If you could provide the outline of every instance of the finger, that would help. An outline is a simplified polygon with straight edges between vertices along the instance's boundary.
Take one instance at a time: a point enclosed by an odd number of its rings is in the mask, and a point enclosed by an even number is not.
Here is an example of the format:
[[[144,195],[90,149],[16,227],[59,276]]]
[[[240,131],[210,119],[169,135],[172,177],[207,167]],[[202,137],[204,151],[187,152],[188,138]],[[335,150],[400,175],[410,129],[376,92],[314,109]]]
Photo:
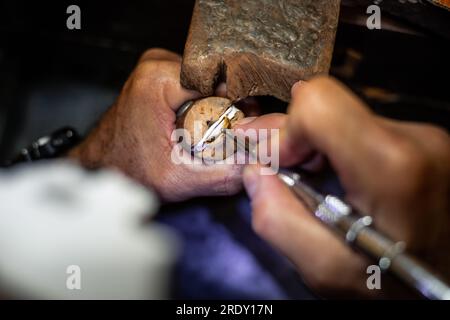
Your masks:
[[[159,60],[149,59],[141,62],[134,71],[132,77],[132,81],[128,83],[139,97],[143,95],[148,99],[160,102],[152,106],[163,109],[168,108],[175,112],[185,101],[196,99],[202,96],[198,92],[186,89],[181,86],[180,79],[181,63],[169,60]],[[152,55],[161,56],[160,48],[156,51],[152,50],[146,54],[147,57]]]
[[[450,188],[450,180],[441,178],[450,176],[450,138],[444,130],[427,124],[397,121],[380,118],[385,128],[397,137],[398,148],[403,154],[403,160],[401,166],[397,166],[397,176],[390,175],[394,182],[385,187],[386,193],[394,194],[396,200],[401,203],[401,210],[403,214],[394,214],[390,212],[400,212],[393,209],[385,214],[377,214],[377,221],[385,227],[385,232],[392,235],[396,231],[396,235],[407,242],[410,249],[423,250],[443,241],[440,238],[440,226],[448,226],[448,216],[444,212],[449,212],[447,204],[439,199],[448,198]],[[385,203],[389,204],[389,199],[384,198]]]
[[[273,114],[268,114],[258,117],[251,117],[249,122],[246,117],[242,120],[237,122],[234,127],[236,129],[240,129],[244,130],[252,129],[256,130],[263,129],[279,129],[285,126],[287,118],[286,114],[278,113],[271,113]]]
[[[151,60],[163,60],[176,62],[180,62],[182,61],[182,57],[178,54],[162,48],[153,48],[146,50],[141,56],[138,63]]]
[[[201,196],[221,196],[237,194],[242,188],[242,175],[243,165],[222,164],[206,165],[201,163],[197,164],[192,163],[178,166],[170,170],[171,175],[166,177],[165,182],[166,187],[160,195],[165,201],[175,202]]]
[[[285,148],[301,149],[305,145],[326,155],[344,187],[347,199],[352,205],[361,211],[374,216],[375,224],[387,235],[395,240],[405,241],[411,250],[423,250],[429,243],[421,239],[434,239],[430,236],[433,223],[430,219],[424,219],[422,215],[428,209],[420,207],[418,199],[428,195],[437,187],[430,183],[431,173],[430,160],[420,143],[415,143],[406,131],[400,132],[399,126],[388,128],[385,120],[375,115],[355,96],[336,81],[325,78],[318,78],[302,86],[293,89],[293,98],[289,109],[290,114],[285,130],[280,135],[282,140],[280,144]],[[436,203],[435,199],[429,203]],[[281,157],[285,156],[280,152]]]
[[[437,127],[428,124],[420,123],[396,121],[394,120],[384,118],[380,118],[380,120],[387,129],[391,130],[397,134],[413,140],[418,145],[416,146],[428,154],[430,160],[434,161],[438,166],[441,165],[447,166],[446,156],[448,156],[446,150],[450,150],[450,137],[446,131]]]
[[[306,210],[304,206],[297,200],[286,186],[280,182],[276,176],[264,176],[259,174],[259,166],[247,166],[244,172],[244,185],[252,201],[252,215],[253,227],[258,234],[268,241],[293,261],[309,284],[316,288],[331,287],[335,289],[348,287],[360,290],[364,288],[364,268],[366,261],[343,244],[335,235],[330,232]]]
[[[282,163],[286,162],[285,156],[289,161],[300,160],[292,158],[292,153],[298,158],[304,158],[314,149],[327,156],[340,179],[350,196],[358,194],[363,190],[367,194],[385,184],[385,180],[380,177],[374,177],[373,173],[374,167],[381,171],[390,160],[398,155],[394,145],[392,134],[383,127],[377,117],[367,109],[361,101],[336,81],[326,78],[316,78],[308,83],[293,87],[288,119],[285,129],[280,133],[281,145],[280,155]],[[362,204],[366,199],[360,197],[357,204]]]
[[[243,166],[235,164],[227,164],[223,163],[217,163],[209,166],[205,166],[197,176],[197,182],[203,190],[203,195],[210,196],[234,195],[242,189],[242,178]]]
[[[245,138],[250,143],[249,148],[264,153],[264,157],[268,157],[267,160],[271,159],[278,163],[279,157],[278,149],[279,143],[279,128],[283,127],[287,119],[286,114],[276,113],[255,117],[245,118],[236,123],[233,129],[236,136],[240,137],[241,139]]]

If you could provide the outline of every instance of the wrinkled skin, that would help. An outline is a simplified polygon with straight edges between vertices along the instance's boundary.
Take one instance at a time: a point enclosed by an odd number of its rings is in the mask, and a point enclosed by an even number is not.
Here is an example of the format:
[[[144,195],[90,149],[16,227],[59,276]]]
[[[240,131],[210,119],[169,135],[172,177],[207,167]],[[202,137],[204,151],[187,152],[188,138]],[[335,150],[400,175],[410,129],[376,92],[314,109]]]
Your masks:
[[[175,127],[176,110],[186,101],[200,97],[199,93],[181,88],[179,79],[181,63],[181,56],[162,49],[151,49],[143,54],[137,66],[127,81],[116,103],[103,117],[97,127],[82,144],[70,152],[69,156],[92,168],[108,166],[117,168],[138,181],[154,190],[165,201],[180,201],[197,196],[226,195],[238,192],[242,185],[242,172],[243,166],[219,164],[215,165],[178,165],[171,161],[172,148],[171,135]]]

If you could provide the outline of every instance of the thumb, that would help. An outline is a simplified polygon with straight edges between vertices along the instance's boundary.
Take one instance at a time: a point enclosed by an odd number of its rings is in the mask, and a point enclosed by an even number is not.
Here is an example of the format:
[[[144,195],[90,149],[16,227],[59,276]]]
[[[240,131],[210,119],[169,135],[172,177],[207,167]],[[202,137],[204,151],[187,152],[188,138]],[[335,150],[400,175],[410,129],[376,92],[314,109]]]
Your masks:
[[[252,202],[252,219],[253,227],[258,234],[270,242],[282,251],[289,256],[293,252],[307,252],[311,250],[301,243],[309,238],[316,238],[328,233],[324,226],[319,223],[293,194],[288,187],[283,184],[276,175],[261,175],[262,169],[258,164],[244,167],[243,178],[245,188]],[[314,246],[321,246],[321,244],[314,241]],[[295,239],[301,239],[298,245]]]
[[[363,264],[362,259],[358,257],[347,247],[303,206],[288,188],[280,181],[276,175],[261,175],[259,165],[245,167],[243,175],[244,184],[252,203],[252,224],[254,231],[284,254],[295,264],[306,281],[314,288],[320,288],[330,286],[342,286],[351,282],[350,278],[354,276],[353,272],[345,272],[337,278],[336,274],[343,270],[355,270],[360,274],[365,274],[361,271]]]

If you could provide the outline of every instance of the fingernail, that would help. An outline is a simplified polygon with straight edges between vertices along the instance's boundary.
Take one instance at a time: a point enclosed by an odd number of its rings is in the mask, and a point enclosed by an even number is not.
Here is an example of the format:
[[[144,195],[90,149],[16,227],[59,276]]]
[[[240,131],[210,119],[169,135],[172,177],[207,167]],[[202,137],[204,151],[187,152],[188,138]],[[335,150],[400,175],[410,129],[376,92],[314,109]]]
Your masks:
[[[240,126],[251,123],[252,122],[256,119],[258,118],[256,117],[247,117],[245,118],[244,118],[240,120],[236,121],[236,124],[235,122],[234,127]]]
[[[253,165],[249,165],[244,168],[243,177],[244,184],[245,188],[247,191],[248,195],[252,198],[255,196],[259,182],[259,175],[257,166]]]

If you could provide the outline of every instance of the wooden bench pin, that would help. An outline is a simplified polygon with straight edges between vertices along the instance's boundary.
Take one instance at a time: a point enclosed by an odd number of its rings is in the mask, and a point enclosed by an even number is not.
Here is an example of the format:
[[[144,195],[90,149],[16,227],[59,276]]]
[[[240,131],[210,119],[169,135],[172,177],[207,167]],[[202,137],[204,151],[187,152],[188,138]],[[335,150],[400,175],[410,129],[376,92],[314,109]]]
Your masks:
[[[190,137],[190,143],[184,147],[188,147],[193,155],[206,160],[222,160],[233,154],[236,150],[234,144],[226,143],[225,136],[222,132],[223,129],[232,129],[236,122],[246,117],[243,112],[234,106],[230,100],[226,98],[216,97],[209,97],[202,99],[188,102],[183,105],[178,112],[176,125],[178,129],[182,128],[186,130]]]

